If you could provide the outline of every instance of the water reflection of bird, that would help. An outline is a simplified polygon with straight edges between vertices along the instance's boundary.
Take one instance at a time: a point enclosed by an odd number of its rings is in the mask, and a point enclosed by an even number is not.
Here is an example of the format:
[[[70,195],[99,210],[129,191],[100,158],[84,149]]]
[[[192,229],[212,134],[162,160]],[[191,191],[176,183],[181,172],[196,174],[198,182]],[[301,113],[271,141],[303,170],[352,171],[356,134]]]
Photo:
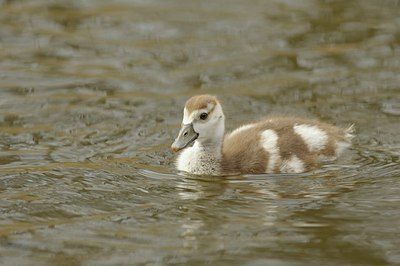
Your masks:
[[[179,134],[171,147],[175,152],[184,149],[177,159],[176,165],[178,170],[201,175],[221,175],[255,173],[300,173],[315,168],[321,160],[327,159],[331,160],[335,159],[347,148],[351,145],[353,126],[344,129],[314,120],[294,117],[275,117],[267,118],[259,122],[245,125],[238,128],[225,136],[225,117],[221,105],[215,96],[207,95],[199,95],[191,98],[186,102],[182,124]]]

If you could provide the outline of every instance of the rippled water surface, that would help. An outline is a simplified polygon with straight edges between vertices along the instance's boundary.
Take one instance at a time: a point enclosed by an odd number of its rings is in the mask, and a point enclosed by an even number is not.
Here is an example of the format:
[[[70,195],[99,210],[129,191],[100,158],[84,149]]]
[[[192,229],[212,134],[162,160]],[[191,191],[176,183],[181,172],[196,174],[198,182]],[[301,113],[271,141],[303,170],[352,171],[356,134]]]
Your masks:
[[[203,265],[399,265],[400,260],[400,2],[395,0],[337,1],[249,1],[229,0],[68,1],[22,1],[0,0],[0,265],[161,265],[168,264]],[[219,96],[225,108],[228,130],[270,114],[296,114],[343,126],[355,123],[358,132],[353,148],[339,161],[312,172],[298,175],[265,175],[222,178],[192,177],[177,173],[173,165],[175,155],[168,150],[180,124],[182,106],[189,96],[201,93],[211,93]]]

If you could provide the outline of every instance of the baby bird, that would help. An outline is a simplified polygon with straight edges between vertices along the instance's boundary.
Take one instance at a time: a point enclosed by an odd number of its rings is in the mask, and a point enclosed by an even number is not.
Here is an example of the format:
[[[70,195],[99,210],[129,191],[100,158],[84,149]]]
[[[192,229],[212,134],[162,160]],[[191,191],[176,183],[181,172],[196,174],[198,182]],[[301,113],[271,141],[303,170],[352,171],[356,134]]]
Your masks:
[[[216,176],[223,175],[273,173],[300,173],[316,168],[322,159],[334,159],[351,145],[353,126],[344,129],[314,120],[290,117],[281,117],[269,118],[256,123],[248,124],[240,127],[225,136],[225,117],[220,103],[216,97],[211,95],[199,95],[191,97],[185,104],[181,128],[177,137],[171,147],[174,152],[182,150],[176,162],[176,166],[178,170],[198,175],[212,175]]]

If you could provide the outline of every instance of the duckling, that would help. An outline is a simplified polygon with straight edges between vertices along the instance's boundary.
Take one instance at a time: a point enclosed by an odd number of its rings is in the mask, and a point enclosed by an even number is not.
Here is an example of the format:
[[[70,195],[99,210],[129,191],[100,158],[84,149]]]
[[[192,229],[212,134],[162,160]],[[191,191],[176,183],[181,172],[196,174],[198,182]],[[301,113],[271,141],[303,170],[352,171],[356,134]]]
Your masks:
[[[182,125],[177,137],[171,147],[174,152],[182,150],[177,159],[176,166],[177,170],[199,175],[212,175],[216,176],[242,174],[279,173],[302,173],[316,168],[322,160],[329,158],[334,160],[350,146],[353,135],[353,126],[344,129],[325,123],[309,119],[290,117],[274,117],[265,119],[255,123],[244,125],[225,135],[225,117],[220,102],[214,95],[198,95],[192,97],[186,102],[183,113]]]

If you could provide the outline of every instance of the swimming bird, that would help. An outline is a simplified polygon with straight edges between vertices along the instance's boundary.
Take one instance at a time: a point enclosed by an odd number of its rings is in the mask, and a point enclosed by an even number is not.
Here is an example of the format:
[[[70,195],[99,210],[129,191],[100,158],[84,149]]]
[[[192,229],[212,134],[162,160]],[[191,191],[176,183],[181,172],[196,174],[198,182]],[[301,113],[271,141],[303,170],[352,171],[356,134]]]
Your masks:
[[[266,118],[258,122],[244,125],[225,135],[225,118],[222,107],[217,97],[210,95],[198,95],[192,97],[186,102],[183,112],[183,118],[180,130],[177,137],[171,147],[174,152],[182,150],[176,161],[176,168],[181,171],[197,175],[212,175],[216,176],[242,174],[279,173],[299,173],[308,171],[317,167],[322,160],[329,159],[335,159],[350,146],[353,135],[353,125],[346,129],[341,128],[325,123],[310,119],[291,117],[274,117]]]

